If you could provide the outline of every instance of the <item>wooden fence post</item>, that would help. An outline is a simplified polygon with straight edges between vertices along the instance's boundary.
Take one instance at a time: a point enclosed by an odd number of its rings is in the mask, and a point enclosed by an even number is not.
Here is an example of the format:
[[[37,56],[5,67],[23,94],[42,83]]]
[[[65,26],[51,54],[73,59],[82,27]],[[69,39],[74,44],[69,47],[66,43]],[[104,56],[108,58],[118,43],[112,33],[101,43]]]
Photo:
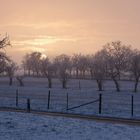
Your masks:
[[[134,99],[132,94],[131,99],[131,116],[133,116],[134,110]]]
[[[81,83],[79,79],[79,89],[81,89]]]
[[[29,113],[31,109],[30,104],[30,99],[27,99],[27,110]]]
[[[67,94],[67,111],[68,109],[68,92]]]
[[[16,91],[16,107],[18,107],[18,88]]]
[[[99,94],[99,114],[101,114],[102,110],[102,94]]]
[[[48,96],[48,110],[50,107],[50,91],[49,89]]]

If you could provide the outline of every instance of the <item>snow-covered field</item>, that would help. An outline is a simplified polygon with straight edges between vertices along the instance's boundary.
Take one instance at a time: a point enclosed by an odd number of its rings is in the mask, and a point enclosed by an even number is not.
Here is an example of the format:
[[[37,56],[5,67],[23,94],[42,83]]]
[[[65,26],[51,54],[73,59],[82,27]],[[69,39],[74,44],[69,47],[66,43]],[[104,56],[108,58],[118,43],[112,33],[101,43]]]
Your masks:
[[[140,127],[138,126],[134,126],[118,124],[105,123],[101,123],[93,121],[82,120],[78,119],[72,119],[68,118],[60,117],[42,116],[24,113],[18,113],[0,112],[0,140],[140,140]]]
[[[136,94],[132,92],[133,86],[133,82],[127,81],[121,81],[121,87],[122,91],[120,93],[116,93],[114,85],[112,81],[106,81],[104,88],[105,90],[102,92],[97,91],[97,86],[95,81],[87,80],[81,80],[81,89],[79,89],[79,80],[70,80],[68,83],[68,89],[62,89],[59,80],[53,80],[53,88],[49,91],[51,91],[50,102],[50,110],[47,109],[48,99],[48,95],[47,80],[43,78],[25,78],[25,87],[19,87],[16,81],[13,86],[8,86],[8,78],[1,78],[0,83],[0,107],[16,107],[16,90],[18,89],[19,104],[18,108],[27,108],[27,98],[30,98],[31,102],[31,109],[41,110],[46,111],[53,111],[83,114],[90,115],[98,115],[99,107],[99,102],[87,105],[82,107],[67,111],[66,109],[67,105],[67,92],[69,99],[69,108],[76,106],[95,100],[99,98],[99,94],[102,93],[102,115],[109,116],[122,117],[131,118],[131,96],[134,95],[134,118],[140,118],[140,92],[136,93]],[[61,117],[42,116],[24,113],[0,112],[0,140],[64,140],[119,140],[140,140],[140,127],[127,125],[106,123],[101,123],[93,121],[82,120],[78,119],[73,119]]]
[[[19,93],[19,108],[26,108],[27,104],[26,105],[27,99],[28,98],[32,99],[31,100],[31,109],[43,110],[44,111],[54,111],[63,112],[74,113],[90,115],[98,115],[99,109],[99,102],[87,105],[82,107],[67,111],[66,109],[67,105],[67,94],[68,92],[69,102],[69,108],[76,106],[95,100],[99,98],[99,93],[102,93],[102,113],[101,115],[109,116],[122,117],[131,118],[131,95],[135,96],[134,97],[134,118],[140,118],[140,92],[136,93],[132,92],[134,84],[133,82],[129,81],[121,81],[120,83],[122,91],[118,93],[114,90],[116,90],[112,81],[106,81],[104,85],[104,91],[102,92],[97,91],[97,86],[95,81],[87,80],[80,80],[81,85],[81,89],[79,89],[79,80],[69,80],[68,85],[68,89],[63,89],[62,90],[60,81],[55,79],[53,81],[53,87],[51,90],[50,105],[50,109],[48,110],[47,108],[48,100],[48,96],[47,79],[43,78],[26,78],[24,79],[25,83],[25,87],[21,87],[17,86],[17,84],[15,81],[13,86],[8,86],[8,79],[4,78],[1,78],[0,87],[0,107],[16,107],[15,101],[16,93],[16,89],[18,89]],[[3,96],[7,96],[12,98],[7,98]],[[138,88],[140,89],[140,85]]]

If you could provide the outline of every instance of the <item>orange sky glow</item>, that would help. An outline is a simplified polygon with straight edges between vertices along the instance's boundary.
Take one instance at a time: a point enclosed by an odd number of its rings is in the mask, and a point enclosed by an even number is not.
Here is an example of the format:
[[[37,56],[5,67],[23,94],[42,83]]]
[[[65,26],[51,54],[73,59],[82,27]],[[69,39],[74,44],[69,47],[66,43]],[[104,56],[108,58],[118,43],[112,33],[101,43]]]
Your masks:
[[[7,33],[10,35],[11,42],[13,46],[6,49],[8,55],[12,57],[16,62],[20,62],[24,54],[29,53],[35,51],[39,51],[48,56],[52,57],[63,53],[70,54],[76,53],[89,54],[94,53],[102,47],[105,43],[112,41],[120,40],[124,43],[129,45],[130,44],[135,48],[140,48],[140,15],[139,17],[140,9],[140,0],[76,0],[0,0],[0,31],[1,37]]]

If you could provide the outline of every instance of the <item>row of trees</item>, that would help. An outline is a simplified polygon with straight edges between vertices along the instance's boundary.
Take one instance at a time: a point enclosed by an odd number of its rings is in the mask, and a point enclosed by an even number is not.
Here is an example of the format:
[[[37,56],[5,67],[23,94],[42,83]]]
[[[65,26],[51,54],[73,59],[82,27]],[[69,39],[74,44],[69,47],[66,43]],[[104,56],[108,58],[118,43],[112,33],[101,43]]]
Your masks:
[[[6,74],[9,78],[9,85],[12,85],[13,79],[14,74],[15,72],[18,68],[18,67],[14,61],[13,62],[11,58],[6,55],[5,48],[8,46],[12,46],[9,39],[9,35],[8,37],[7,35],[1,39],[0,42],[0,74],[5,73],[6,73]]]
[[[51,88],[52,86],[52,78],[59,78],[62,83],[63,88],[66,88],[68,79],[71,78],[85,78],[90,76],[90,78],[96,80],[98,87],[98,88],[101,92],[103,89],[103,84],[106,79],[112,79],[116,87],[116,89],[119,93],[120,89],[119,81],[125,74],[128,78],[132,77],[135,82],[134,87],[134,91],[137,92],[138,83],[140,78],[140,51],[135,49],[135,50],[130,47],[130,46],[122,44],[120,40],[115,42],[107,43],[101,50],[97,52],[93,55],[88,55],[74,54],[73,56],[69,56],[64,54],[57,56],[53,59],[49,59],[48,57],[43,57],[43,55],[39,52],[33,52],[24,56],[22,63],[22,67],[24,70],[24,75],[32,76],[43,76],[47,78],[48,80],[48,87]],[[9,78],[9,85],[12,85],[13,77],[15,73],[18,69],[19,68],[16,63],[15,63],[6,55],[5,50],[6,47],[11,45],[10,41],[8,36],[6,35],[5,37],[0,40],[0,74],[5,73]],[[22,80],[23,76],[19,77],[20,76],[16,76],[17,80],[19,81],[20,85],[24,85],[23,84]]]
[[[88,55],[74,54],[73,56],[69,56],[64,54],[57,56],[53,59],[49,59],[48,57],[43,57],[43,55],[39,52],[35,52],[28,54],[26,54],[22,62],[22,66],[24,70],[24,74],[29,76],[33,75],[34,76],[44,76],[48,79],[49,87],[50,89],[52,86],[52,78],[55,77],[59,78],[61,80],[63,88],[66,88],[67,82],[69,78],[86,78],[90,76],[90,78],[96,80],[97,82],[98,87],[100,91],[103,90],[103,84],[106,79],[112,79],[116,87],[116,89],[119,93],[120,89],[119,81],[123,76],[127,76],[127,78],[128,78],[132,77],[135,82],[134,91],[137,92],[137,88],[140,76],[140,51],[132,49],[130,46],[122,44],[121,41],[114,41],[116,42],[107,43],[101,50],[96,53],[92,55]]]

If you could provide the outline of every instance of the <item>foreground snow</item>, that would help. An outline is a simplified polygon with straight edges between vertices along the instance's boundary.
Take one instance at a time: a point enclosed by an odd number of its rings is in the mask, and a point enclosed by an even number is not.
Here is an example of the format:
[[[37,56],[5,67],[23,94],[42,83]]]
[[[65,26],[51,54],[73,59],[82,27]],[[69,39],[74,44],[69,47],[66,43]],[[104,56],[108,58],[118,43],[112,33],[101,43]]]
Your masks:
[[[101,123],[93,121],[89,121],[77,119],[72,119],[68,118],[58,117],[42,116],[24,113],[16,113],[4,112],[0,112],[0,140],[140,140],[140,127],[138,126],[133,126],[117,124],[105,123]]]
[[[27,99],[30,98],[31,104],[31,109],[45,111],[49,111],[71,113],[85,115],[99,115],[99,102],[95,102],[91,104],[70,110],[67,110],[67,93],[68,95],[68,108],[79,106],[79,105],[94,101],[98,99],[99,99],[99,94],[102,93],[102,111],[101,115],[104,116],[116,117],[127,118],[135,118],[140,119],[140,83],[138,87],[139,91],[139,92],[135,94],[132,90],[134,85],[134,81],[120,81],[121,88],[121,92],[117,93],[113,82],[109,80],[105,82],[104,88],[105,90],[101,92],[97,91],[97,86],[96,81],[88,80],[80,80],[81,85],[79,90],[79,80],[72,79],[68,81],[68,87],[67,89],[63,89],[62,90],[60,81],[57,79],[53,79],[53,88],[49,91],[51,91],[50,98],[50,107],[48,110],[48,93],[49,89],[47,87],[47,79],[45,78],[26,78],[24,79],[25,85],[24,87],[20,87],[16,85],[18,84],[15,80],[13,86],[8,86],[8,79],[6,78],[1,78],[0,83],[0,107],[15,107],[25,109],[27,108]],[[132,117],[131,113],[132,105],[131,99],[133,94],[134,104],[134,114]],[[18,88],[18,106],[16,106],[16,91]]]

